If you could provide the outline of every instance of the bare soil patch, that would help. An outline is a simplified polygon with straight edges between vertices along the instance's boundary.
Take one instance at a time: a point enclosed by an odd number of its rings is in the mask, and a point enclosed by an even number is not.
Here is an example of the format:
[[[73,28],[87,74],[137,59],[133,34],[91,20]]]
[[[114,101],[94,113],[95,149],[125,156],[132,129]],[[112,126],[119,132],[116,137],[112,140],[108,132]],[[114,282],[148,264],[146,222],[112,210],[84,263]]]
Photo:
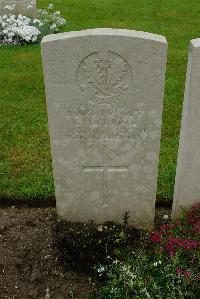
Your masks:
[[[27,299],[31,298],[44,299],[91,298],[96,298],[95,293],[95,287],[90,274],[81,272],[80,269],[76,271],[74,266],[69,264],[67,268],[61,261],[59,257],[60,253],[57,245],[55,242],[55,228],[58,222],[55,208],[4,207],[0,209],[0,299]],[[159,208],[157,212],[156,224],[161,223],[163,214],[170,214],[170,208]]]
[[[58,250],[54,243],[52,231],[52,227],[56,224],[57,219],[55,208],[5,208],[0,210],[0,299],[9,298],[30,299],[28,298],[47,299],[51,298],[54,299],[75,298],[86,298],[93,293],[94,286],[90,283],[90,276],[72,271],[65,271],[59,261],[58,256]]]

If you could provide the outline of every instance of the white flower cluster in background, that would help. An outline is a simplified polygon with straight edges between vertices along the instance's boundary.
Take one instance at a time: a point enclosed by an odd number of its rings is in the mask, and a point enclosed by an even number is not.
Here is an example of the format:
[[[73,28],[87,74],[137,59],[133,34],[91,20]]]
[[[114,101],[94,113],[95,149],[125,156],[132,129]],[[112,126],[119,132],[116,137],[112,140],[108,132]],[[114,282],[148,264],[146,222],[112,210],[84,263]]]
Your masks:
[[[17,16],[9,14],[11,15],[5,15],[1,17],[0,18],[0,43],[4,44],[13,45],[20,45],[26,43],[32,43],[36,42],[41,33],[39,29],[32,25],[30,24],[32,23],[31,19],[25,16],[19,15],[16,17]]]
[[[8,4],[5,8],[11,12],[7,15],[0,16],[0,44],[15,45],[23,45],[29,43],[38,43],[41,41],[42,37],[48,34],[58,32],[60,27],[66,24],[66,20],[60,16],[60,11],[53,11],[53,4],[49,4],[47,10],[42,9],[38,9],[36,14],[36,18],[31,18],[20,14],[16,16],[12,14],[12,10],[14,9],[15,5],[9,6]],[[33,8],[30,4],[27,9]]]

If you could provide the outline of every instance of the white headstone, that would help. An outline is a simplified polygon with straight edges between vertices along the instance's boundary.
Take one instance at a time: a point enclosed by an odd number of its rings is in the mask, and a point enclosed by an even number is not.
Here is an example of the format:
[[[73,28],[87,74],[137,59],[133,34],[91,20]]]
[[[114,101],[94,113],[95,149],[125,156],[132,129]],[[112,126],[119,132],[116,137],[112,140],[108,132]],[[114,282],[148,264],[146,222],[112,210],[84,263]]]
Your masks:
[[[172,216],[177,217],[181,213],[183,209],[187,209],[200,200],[200,39],[191,40],[187,72],[186,84],[181,128],[178,157],[174,196]]]
[[[36,0],[0,0],[0,15],[3,15],[7,14],[8,15],[9,13],[17,15],[20,14],[28,16],[34,16],[34,15],[36,11]],[[8,4],[10,6],[14,5],[14,8],[11,12],[9,9],[5,8]]]
[[[163,100],[163,91],[165,74],[167,43],[164,37],[147,33],[128,30],[106,29],[93,29],[77,32],[72,32],[47,36],[42,40],[42,52],[45,80],[54,175],[58,215],[68,220],[86,222],[92,220],[99,224],[108,221],[121,222],[125,211],[130,213],[129,223],[139,227],[147,227],[153,224],[155,207],[157,176],[158,167]]]

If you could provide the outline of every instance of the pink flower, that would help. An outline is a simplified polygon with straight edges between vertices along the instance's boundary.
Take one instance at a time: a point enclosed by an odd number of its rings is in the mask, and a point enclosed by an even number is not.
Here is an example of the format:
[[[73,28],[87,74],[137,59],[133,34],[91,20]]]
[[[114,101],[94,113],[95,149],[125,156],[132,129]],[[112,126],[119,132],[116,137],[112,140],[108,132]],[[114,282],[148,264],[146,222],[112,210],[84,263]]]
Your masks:
[[[161,225],[160,228],[161,231],[164,232],[168,233],[168,231],[174,229],[176,226],[176,224],[163,224],[165,225]]]
[[[190,276],[190,272],[186,271],[181,268],[177,268],[176,270],[176,274],[179,275],[183,275],[185,277],[189,277]]]
[[[199,234],[200,234],[200,220],[199,220],[194,224],[194,228],[193,228],[196,233]]]
[[[177,268],[176,271],[177,276],[178,275],[182,274],[182,269],[181,268]]]
[[[161,243],[162,239],[162,237],[161,233],[157,233],[155,232],[151,234],[151,238],[150,238],[152,242],[157,243]]]
[[[197,276],[192,279],[199,281],[200,280],[200,276]]]
[[[170,256],[172,257],[175,253],[174,247],[172,242],[169,241],[166,246],[166,248]]]

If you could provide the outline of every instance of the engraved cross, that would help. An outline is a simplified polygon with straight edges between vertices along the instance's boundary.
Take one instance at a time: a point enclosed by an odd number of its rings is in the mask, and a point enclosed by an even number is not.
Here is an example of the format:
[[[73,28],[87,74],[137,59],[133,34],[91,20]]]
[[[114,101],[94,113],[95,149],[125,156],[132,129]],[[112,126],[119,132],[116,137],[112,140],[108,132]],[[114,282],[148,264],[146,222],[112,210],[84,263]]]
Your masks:
[[[83,172],[92,174],[95,173],[102,173],[103,179],[103,203],[104,207],[108,207],[108,174],[111,173],[123,173],[128,172],[128,166],[113,166],[105,165],[105,155],[104,153],[103,165],[99,166],[83,166]]]
[[[99,172],[100,173],[102,173],[103,177],[103,197],[104,201],[103,203],[106,208],[108,205],[108,173],[121,173],[129,171],[127,166],[84,166],[83,169],[84,173],[91,173],[91,174]]]

